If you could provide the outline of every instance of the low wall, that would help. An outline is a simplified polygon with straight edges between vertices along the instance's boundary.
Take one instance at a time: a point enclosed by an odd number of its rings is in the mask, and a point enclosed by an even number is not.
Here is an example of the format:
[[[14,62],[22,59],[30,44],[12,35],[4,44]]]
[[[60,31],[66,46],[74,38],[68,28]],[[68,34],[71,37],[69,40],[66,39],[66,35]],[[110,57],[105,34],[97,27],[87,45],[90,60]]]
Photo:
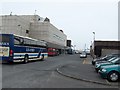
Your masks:
[[[101,56],[101,57],[106,55],[111,54],[119,53],[120,55],[120,50],[110,49],[102,49]]]

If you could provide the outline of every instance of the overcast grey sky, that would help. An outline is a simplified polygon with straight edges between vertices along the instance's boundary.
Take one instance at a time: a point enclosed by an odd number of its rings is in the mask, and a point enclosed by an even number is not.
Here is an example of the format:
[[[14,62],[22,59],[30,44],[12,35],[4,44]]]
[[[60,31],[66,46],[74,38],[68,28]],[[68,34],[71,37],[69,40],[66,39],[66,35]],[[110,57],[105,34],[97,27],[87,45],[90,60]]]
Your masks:
[[[46,0],[42,0],[35,2],[34,0],[26,1],[22,0],[18,2],[17,2],[14,0],[13,1],[15,2],[8,2],[7,0],[3,0],[1,6],[2,4],[2,12],[0,12],[0,15],[9,15],[11,11],[13,14],[14,15],[31,15],[35,13],[35,10],[37,10],[36,14],[42,17],[48,17],[53,25],[57,27],[58,29],[62,29],[67,36],[67,38],[72,40],[72,44],[75,45],[76,45],[76,49],[84,49],[85,45],[89,48],[90,45],[93,40],[93,33],[91,32],[95,32],[95,39],[98,40],[118,40],[118,2],[119,0],[77,0],[61,0],[57,2],[58,1],[52,0],[53,1]]]

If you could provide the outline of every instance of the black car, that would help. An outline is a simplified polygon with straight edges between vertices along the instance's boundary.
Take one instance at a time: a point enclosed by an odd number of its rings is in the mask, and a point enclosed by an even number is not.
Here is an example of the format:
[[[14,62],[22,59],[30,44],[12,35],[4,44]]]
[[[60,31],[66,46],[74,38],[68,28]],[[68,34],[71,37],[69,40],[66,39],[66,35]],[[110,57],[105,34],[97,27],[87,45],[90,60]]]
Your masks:
[[[92,63],[94,66],[96,62],[106,61],[114,57],[116,57],[120,56],[120,54],[109,54],[111,55],[107,55],[104,57],[92,60]]]

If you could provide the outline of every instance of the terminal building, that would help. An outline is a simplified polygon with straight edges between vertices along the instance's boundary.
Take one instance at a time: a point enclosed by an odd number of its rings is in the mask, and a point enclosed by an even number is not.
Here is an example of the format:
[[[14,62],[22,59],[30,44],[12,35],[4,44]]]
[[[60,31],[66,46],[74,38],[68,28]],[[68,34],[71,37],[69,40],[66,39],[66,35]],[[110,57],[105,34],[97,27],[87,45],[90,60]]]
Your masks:
[[[36,39],[46,41],[48,43],[48,47],[60,49],[65,49],[67,41],[67,37],[62,30],[60,30],[50,23],[50,20],[47,18],[43,18],[37,15],[3,15],[5,16],[0,16],[0,33],[10,34],[14,34],[19,35],[26,36]]]
[[[13,15],[7,15],[3,16],[0,16],[0,22],[1,20],[0,25],[0,33],[11,34],[15,34],[24,36],[28,36],[28,34],[26,33],[29,29],[30,25],[29,21],[25,20],[21,17],[16,15],[12,16]]]

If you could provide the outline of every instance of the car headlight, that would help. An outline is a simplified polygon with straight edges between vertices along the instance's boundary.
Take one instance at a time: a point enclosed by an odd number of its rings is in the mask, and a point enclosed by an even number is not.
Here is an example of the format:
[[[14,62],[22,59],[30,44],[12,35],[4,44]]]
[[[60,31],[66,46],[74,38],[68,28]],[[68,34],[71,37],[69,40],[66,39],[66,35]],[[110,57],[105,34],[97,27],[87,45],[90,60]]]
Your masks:
[[[95,61],[96,61],[96,59],[92,60]]]
[[[98,64],[99,63],[96,63],[96,67]]]
[[[104,72],[108,71],[105,69],[100,70],[103,72]]]

